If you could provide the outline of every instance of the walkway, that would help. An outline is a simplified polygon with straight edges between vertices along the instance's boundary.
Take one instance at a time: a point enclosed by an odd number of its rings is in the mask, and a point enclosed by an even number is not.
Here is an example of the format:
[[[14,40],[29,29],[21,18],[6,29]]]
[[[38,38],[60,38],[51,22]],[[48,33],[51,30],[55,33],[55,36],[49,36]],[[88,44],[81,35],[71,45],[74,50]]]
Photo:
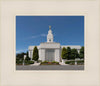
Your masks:
[[[26,65],[28,66],[16,66],[16,70],[84,70],[84,65],[42,65],[36,66],[32,65],[34,66],[30,65]]]

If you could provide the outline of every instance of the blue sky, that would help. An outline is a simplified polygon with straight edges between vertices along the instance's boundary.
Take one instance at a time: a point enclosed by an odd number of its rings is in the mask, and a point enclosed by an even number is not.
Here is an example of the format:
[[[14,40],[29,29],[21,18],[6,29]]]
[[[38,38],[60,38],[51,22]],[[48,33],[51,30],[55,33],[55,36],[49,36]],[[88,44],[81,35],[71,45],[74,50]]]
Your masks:
[[[16,53],[25,52],[28,50],[28,46],[37,45],[38,45],[42,42],[46,42],[47,40],[46,36],[48,32],[49,28],[49,24],[50,25],[52,26],[51,30],[52,29],[54,37],[54,42],[58,42],[62,45],[79,45],[84,46],[84,16],[16,16]]]

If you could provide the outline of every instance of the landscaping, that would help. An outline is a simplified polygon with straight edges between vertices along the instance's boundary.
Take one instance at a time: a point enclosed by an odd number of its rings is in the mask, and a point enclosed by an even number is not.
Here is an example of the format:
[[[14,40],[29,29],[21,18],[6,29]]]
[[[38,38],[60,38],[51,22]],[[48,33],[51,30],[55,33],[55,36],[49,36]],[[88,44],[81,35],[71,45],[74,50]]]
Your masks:
[[[34,64],[34,61],[24,61],[24,64],[27,65]]]
[[[74,65],[84,65],[84,47],[81,47],[79,54],[77,50],[78,49],[72,49],[69,47],[65,48],[64,46],[61,53],[62,61],[63,64],[64,62],[64,66],[65,64]],[[36,65],[38,63],[40,65],[62,65],[61,63],[59,64],[59,62],[53,61],[52,62],[48,61],[43,61],[42,63],[42,60],[39,60],[39,55],[37,47],[35,46],[33,50],[33,56],[31,61],[31,59],[28,55],[28,50],[27,53],[20,53],[16,55],[16,65],[29,65],[34,64],[35,61]]]
[[[28,60],[30,61],[24,60],[24,65],[29,65],[34,64],[34,61]],[[16,61],[16,65],[23,65],[23,61]]]
[[[84,60],[81,60],[76,62],[78,63],[76,64],[80,65],[84,65]]]
[[[43,63],[42,61],[40,65],[59,65],[59,62],[53,61],[52,62],[44,61]]]
[[[74,65],[75,65],[75,61],[77,64],[78,65],[84,65],[84,60],[76,60],[78,61],[72,60],[74,61],[66,61],[65,64]]]

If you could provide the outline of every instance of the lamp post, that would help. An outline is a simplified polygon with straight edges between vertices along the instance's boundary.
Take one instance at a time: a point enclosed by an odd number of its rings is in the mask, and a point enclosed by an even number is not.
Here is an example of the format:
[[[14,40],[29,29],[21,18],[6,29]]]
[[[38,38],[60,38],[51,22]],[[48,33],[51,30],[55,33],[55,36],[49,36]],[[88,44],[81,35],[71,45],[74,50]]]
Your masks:
[[[75,65],[77,65],[77,62],[75,58]]]
[[[25,62],[26,55],[24,55],[23,64],[24,66],[24,60]]]

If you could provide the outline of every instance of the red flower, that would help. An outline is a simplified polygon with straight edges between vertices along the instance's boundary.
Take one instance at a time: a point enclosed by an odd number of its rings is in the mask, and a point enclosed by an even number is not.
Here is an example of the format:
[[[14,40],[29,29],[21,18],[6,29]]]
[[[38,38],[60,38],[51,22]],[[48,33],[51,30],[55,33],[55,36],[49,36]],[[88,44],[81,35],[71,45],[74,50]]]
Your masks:
[[[48,62],[48,64],[51,64],[51,62]]]

